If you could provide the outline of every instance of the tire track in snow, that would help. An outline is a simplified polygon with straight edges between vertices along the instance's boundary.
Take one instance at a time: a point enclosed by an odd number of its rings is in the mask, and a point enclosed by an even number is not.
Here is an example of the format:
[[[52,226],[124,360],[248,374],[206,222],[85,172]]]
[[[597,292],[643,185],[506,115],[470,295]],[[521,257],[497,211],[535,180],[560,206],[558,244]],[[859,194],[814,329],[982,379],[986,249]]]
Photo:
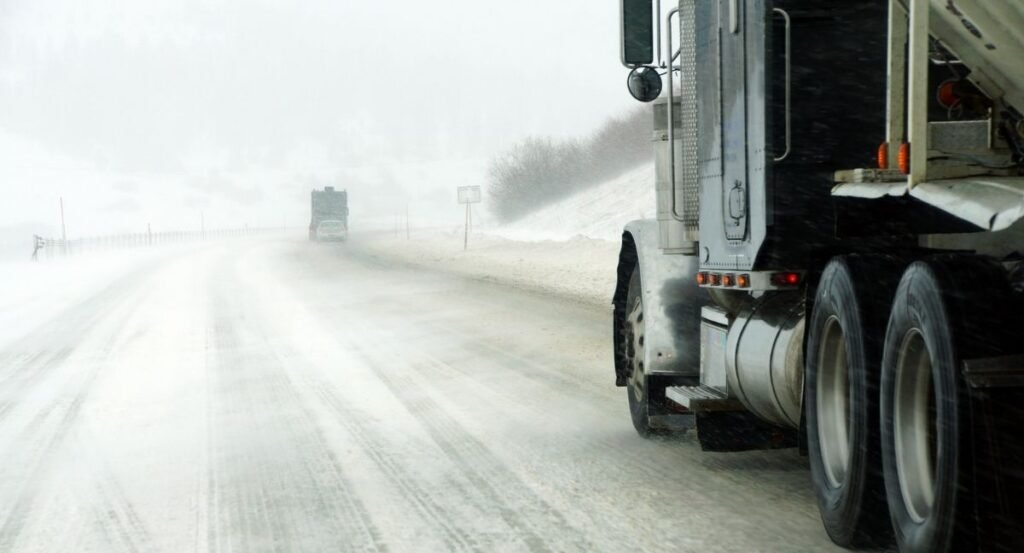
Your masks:
[[[393,456],[386,453],[387,446],[357,421],[363,415],[352,408],[331,391],[330,384],[310,378],[306,384],[314,390],[323,402],[338,414],[338,421],[355,439],[362,448],[364,452],[403,494],[403,498],[409,501],[413,507],[423,519],[442,532],[444,541],[449,551],[488,551],[472,537],[473,536],[452,522],[450,515],[442,505],[436,501],[430,491],[425,488],[395,460]]]
[[[474,505],[480,512],[494,515],[512,530],[512,536],[532,551],[548,551],[557,550],[586,551],[595,549],[582,532],[572,527],[564,515],[541,498],[521,479],[504,465],[483,443],[471,434],[438,404],[424,394],[415,394],[423,387],[411,379],[398,375],[393,363],[394,351],[401,349],[392,344],[379,343],[368,346],[340,340],[341,333],[332,333],[332,338],[346,350],[352,352],[405,408],[426,431],[431,440],[457,468],[462,479],[449,479],[449,486],[460,492],[457,496]],[[444,511],[437,517],[438,506],[429,493],[424,494],[417,482],[385,452],[388,446],[354,422],[363,416],[333,392],[334,386],[317,374],[315,361],[307,358],[305,374],[310,386],[339,414],[338,419],[361,444],[366,452],[412,502],[423,516],[434,518],[439,527],[444,529],[452,547],[460,543],[469,548],[491,548],[495,544],[482,544],[463,528],[450,525]],[[385,332],[362,319],[357,332],[390,336]],[[374,355],[384,351],[389,352],[390,361],[378,361]],[[308,304],[308,297],[294,297],[292,303]],[[559,544],[553,544],[544,536],[558,536]],[[333,327],[343,329],[350,325],[343,321]],[[308,310],[316,312],[315,305],[305,305]],[[338,317],[344,317],[346,313],[333,313]]]
[[[374,372],[390,391],[417,419],[440,449],[460,468],[462,474],[470,483],[479,504],[485,511],[496,510],[499,516],[532,551],[554,551],[567,549],[550,543],[550,537],[555,536],[572,551],[594,551],[584,533],[573,527],[561,512],[545,501],[490,451],[488,447],[451,416],[435,401],[422,391],[424,386],[398,371],[384,369],[370,352],[390,351],[384,343],[375,348],[351,344],[355,352]]]
[[[427,487],[403,463],[408,463],[408,459],[391,452],[389,444],[368,426],[366,414],[350,405],[335,392],[332,384],[324,379],[320,373],[322,367],[304,353],[290,348],[278,352],[282,366],[298,367],[293,373],[301,389],[307,391],[338,416],[334,419],[354,440],[362,452],[402,495],[402,497],[428,527],[438,531],[446,551],[492,551],[481,543],[454,520],[450,508],[435,495],[436,491]],[[255,317],[271,317],[275,313],[263,312]],[[302,303],[295,299],[296,305]]]
[[[562,514],[537,495],[514,473],[507,468],[488,448],[445,412],[436,402],[422,394],[413,394],[422,387],[410,379],[394,376],[361,347],[348,343],[350,349],[406,408],[426,431],[436,445],[458,467],[460,475],[467,480],[468,487],[452,479],[451,486],[461,492],[460,497],[472,502],[483,512],[495,512],[530,551],[552,551],[557,550],[586,551],[594,549],[582,532],[572,527]],[[444,508],[386,452],[387,446],[356,422],[363,416],[334,393],[332,385],[314,374],[315,367],[306,366],[305,371],[308,384],[338,415],[337,420],[349,431],[379,468],[393,481],[423,516],[443,530],[450,549],[490,550],[491,545],[482,544],[463,528],[452,523]],[[543,536],[559,536],[569,547],[554,547]],[[384,345],[375,351],[393,351]],[[496,487],[492,482],[501,482],[501,488]]]
[[[94,490],[98,499],[93,505],[94,518],[103,530],[109,544],[116,546],[115,550],[127,553],[137,553],[152,550],[150,533],[130,502],[125,495],[120,485],[107,466],[100,469]]]
[[[232,312],[226,289],[219,288],[214,295],[215,318],[210,337],[208,431],[207,504],[206,547],[211,551],[266,549],[286,551],[302,549],[311,527],[322,535],[313,537],[347,541],[330,543],[329,550],[387,551],[387,545],[358,496],[313,416],[270,345],[271,339],[253,319]],[[259,423],[259,433],[279,440],[256,439],[254,443],[229,442],[231,437],[223,426],[233,417],[244,417],[243,423]],[[236,307],[246,303],[235,293],[233,300]],[[245,454],[233,459],[228,454],[232,451]],[[248,322],[244,332],[234,325]],[[323,543],[315,543],[310,549],[323,549]]]
[[[99,350],[99,358],[93,360],[89,369],[81,378],[49,436],[41,438],[36,430],[59,409],[60,403],[55,402],[45,407],[29,424],[20,437],[31,441],[26,444],[15,444],[11,447],[20,451],[33,451],[27,464],[31,467],[13,501],[0,529],[0,551],[12,551],[33,513],[32,509],[37,499],[38,488],[53,468],[56,454],[65,444],[76,422],[83,406],[120,338],[117,333],[112,333]],[[141,301],[129,301],[142,286],[134,282],[129,288],[120,287],[115,294],[112,287],[101,295],[107,303],[104,315],[109,316],[111,305],[125,309],[117,318],[122,321],[130,319],[139,309]],[[89,316],[76,318],[83,327],[69,329],[69,334],[74,334],[78,342],[103,317],[99,314],[89,312]],[[115,508],[138,520],[127,501],[120,501]],[[143,533],[138,538],[147,539],[143,529],[140,524],[135,530]],[[57,365],[68,357],[56,355]],[[54,370],[51,365],[46,371]]]
[[[73,347],[64,347],[53,353],[40,353],[30,356],[20,356],[25,359],[22,363],[15,362],[11,374],[0,383],[0,388],[2,395],[0,399],[0,424],[22,402],[26,394],[47,374],[63,363],[73,352]]]

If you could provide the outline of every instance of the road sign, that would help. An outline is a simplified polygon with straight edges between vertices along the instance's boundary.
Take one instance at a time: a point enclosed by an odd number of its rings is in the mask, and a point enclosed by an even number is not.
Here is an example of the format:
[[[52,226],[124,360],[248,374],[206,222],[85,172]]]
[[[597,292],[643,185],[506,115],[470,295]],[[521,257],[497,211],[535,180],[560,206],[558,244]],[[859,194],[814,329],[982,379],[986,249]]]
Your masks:
[[[460,204],[481,203],[481,187],[477,185],[472,186],[462,186],[458,187],[458,203]]]

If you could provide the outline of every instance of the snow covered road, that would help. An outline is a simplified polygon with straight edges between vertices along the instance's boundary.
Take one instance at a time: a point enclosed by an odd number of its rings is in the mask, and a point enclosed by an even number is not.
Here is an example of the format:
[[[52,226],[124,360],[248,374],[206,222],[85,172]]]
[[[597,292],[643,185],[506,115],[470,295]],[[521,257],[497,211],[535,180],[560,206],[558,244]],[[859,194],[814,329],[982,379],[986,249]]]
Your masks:
[[[806,466],[795,451],[703,454],[693,439],[641,440],[631,428],[623,390],[614,387],[609,346],[610,310],[485,282],[412,269],[344,247],[285,240],[264,240],[178,252],[138,263],[21,337],[0,347],[0,552],[43,551],[112,552],[255,551],[833,551],[817,516]]]

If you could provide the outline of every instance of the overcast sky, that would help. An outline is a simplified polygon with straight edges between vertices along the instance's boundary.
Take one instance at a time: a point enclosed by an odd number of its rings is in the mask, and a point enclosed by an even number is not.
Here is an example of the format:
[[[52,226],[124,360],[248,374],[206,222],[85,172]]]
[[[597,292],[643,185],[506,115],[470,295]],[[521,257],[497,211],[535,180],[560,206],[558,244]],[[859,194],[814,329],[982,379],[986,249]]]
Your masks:
[[[586,133],[633,104],[624,87],[625,72],[618,63],[617,1],[517,0],[512,2],[393,0],[0,0],[0,186],[7,199],[0,211],[6,225],[52,220],[52,201],[62,193],[78,206],[79,228],[104,229],[156,218],[168,227],[182,213],[228,202],[253,211],[249,224],[267,223],[276,208],[298,225],[311,187],[337,180],[377,207],[402,194],[415,203],[442,186],[479,183],[488,158],[528,135],[572,136]]]

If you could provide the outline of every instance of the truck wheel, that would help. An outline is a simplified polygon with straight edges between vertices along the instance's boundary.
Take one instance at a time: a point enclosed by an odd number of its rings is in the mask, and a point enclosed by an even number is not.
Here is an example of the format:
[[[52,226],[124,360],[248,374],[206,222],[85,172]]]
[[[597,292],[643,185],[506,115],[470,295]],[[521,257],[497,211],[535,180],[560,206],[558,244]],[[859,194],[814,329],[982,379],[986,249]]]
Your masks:
[[[642,436],[648,436],[667,433],[667,431],[651,427],[650,416],[659,409],[659,404],[651,399],[655,397],[663,397],[664,391],[651,390],[657,381],[646,373],[644,365],[645,349],[645,332],[642,291],[639,267],[634,267],[629,283],[626,301],[625,318],[623,326],[623,342],[624,354],[630,369],[626,387],[629,407],[633,424],[637,432]]]
[[[805,379],[805,411],[809,459],[819,509],[826,531],[835,543],[845,547],[884,543],[890,534],[880,463],[878,404],[877,390],[886,316],[899,276],[899,265],[887,258],[852,255],[834,258],[825,268],[817,290],[808,330]]]
[[[890,513],[900,552],[945,552],[973,550],[973,509],[970,496],[972,484],[968,398],[959,370],[962,360],[1000,354],[1008,343],[1004,330],[1012,320],[1002,313],[1012,302],[1005,276],[998,265],[976,256],[956,255],[933,258],[910,266],[904,274],[895,297],[886,333],[881,382],[882,452],[885,483]]]

